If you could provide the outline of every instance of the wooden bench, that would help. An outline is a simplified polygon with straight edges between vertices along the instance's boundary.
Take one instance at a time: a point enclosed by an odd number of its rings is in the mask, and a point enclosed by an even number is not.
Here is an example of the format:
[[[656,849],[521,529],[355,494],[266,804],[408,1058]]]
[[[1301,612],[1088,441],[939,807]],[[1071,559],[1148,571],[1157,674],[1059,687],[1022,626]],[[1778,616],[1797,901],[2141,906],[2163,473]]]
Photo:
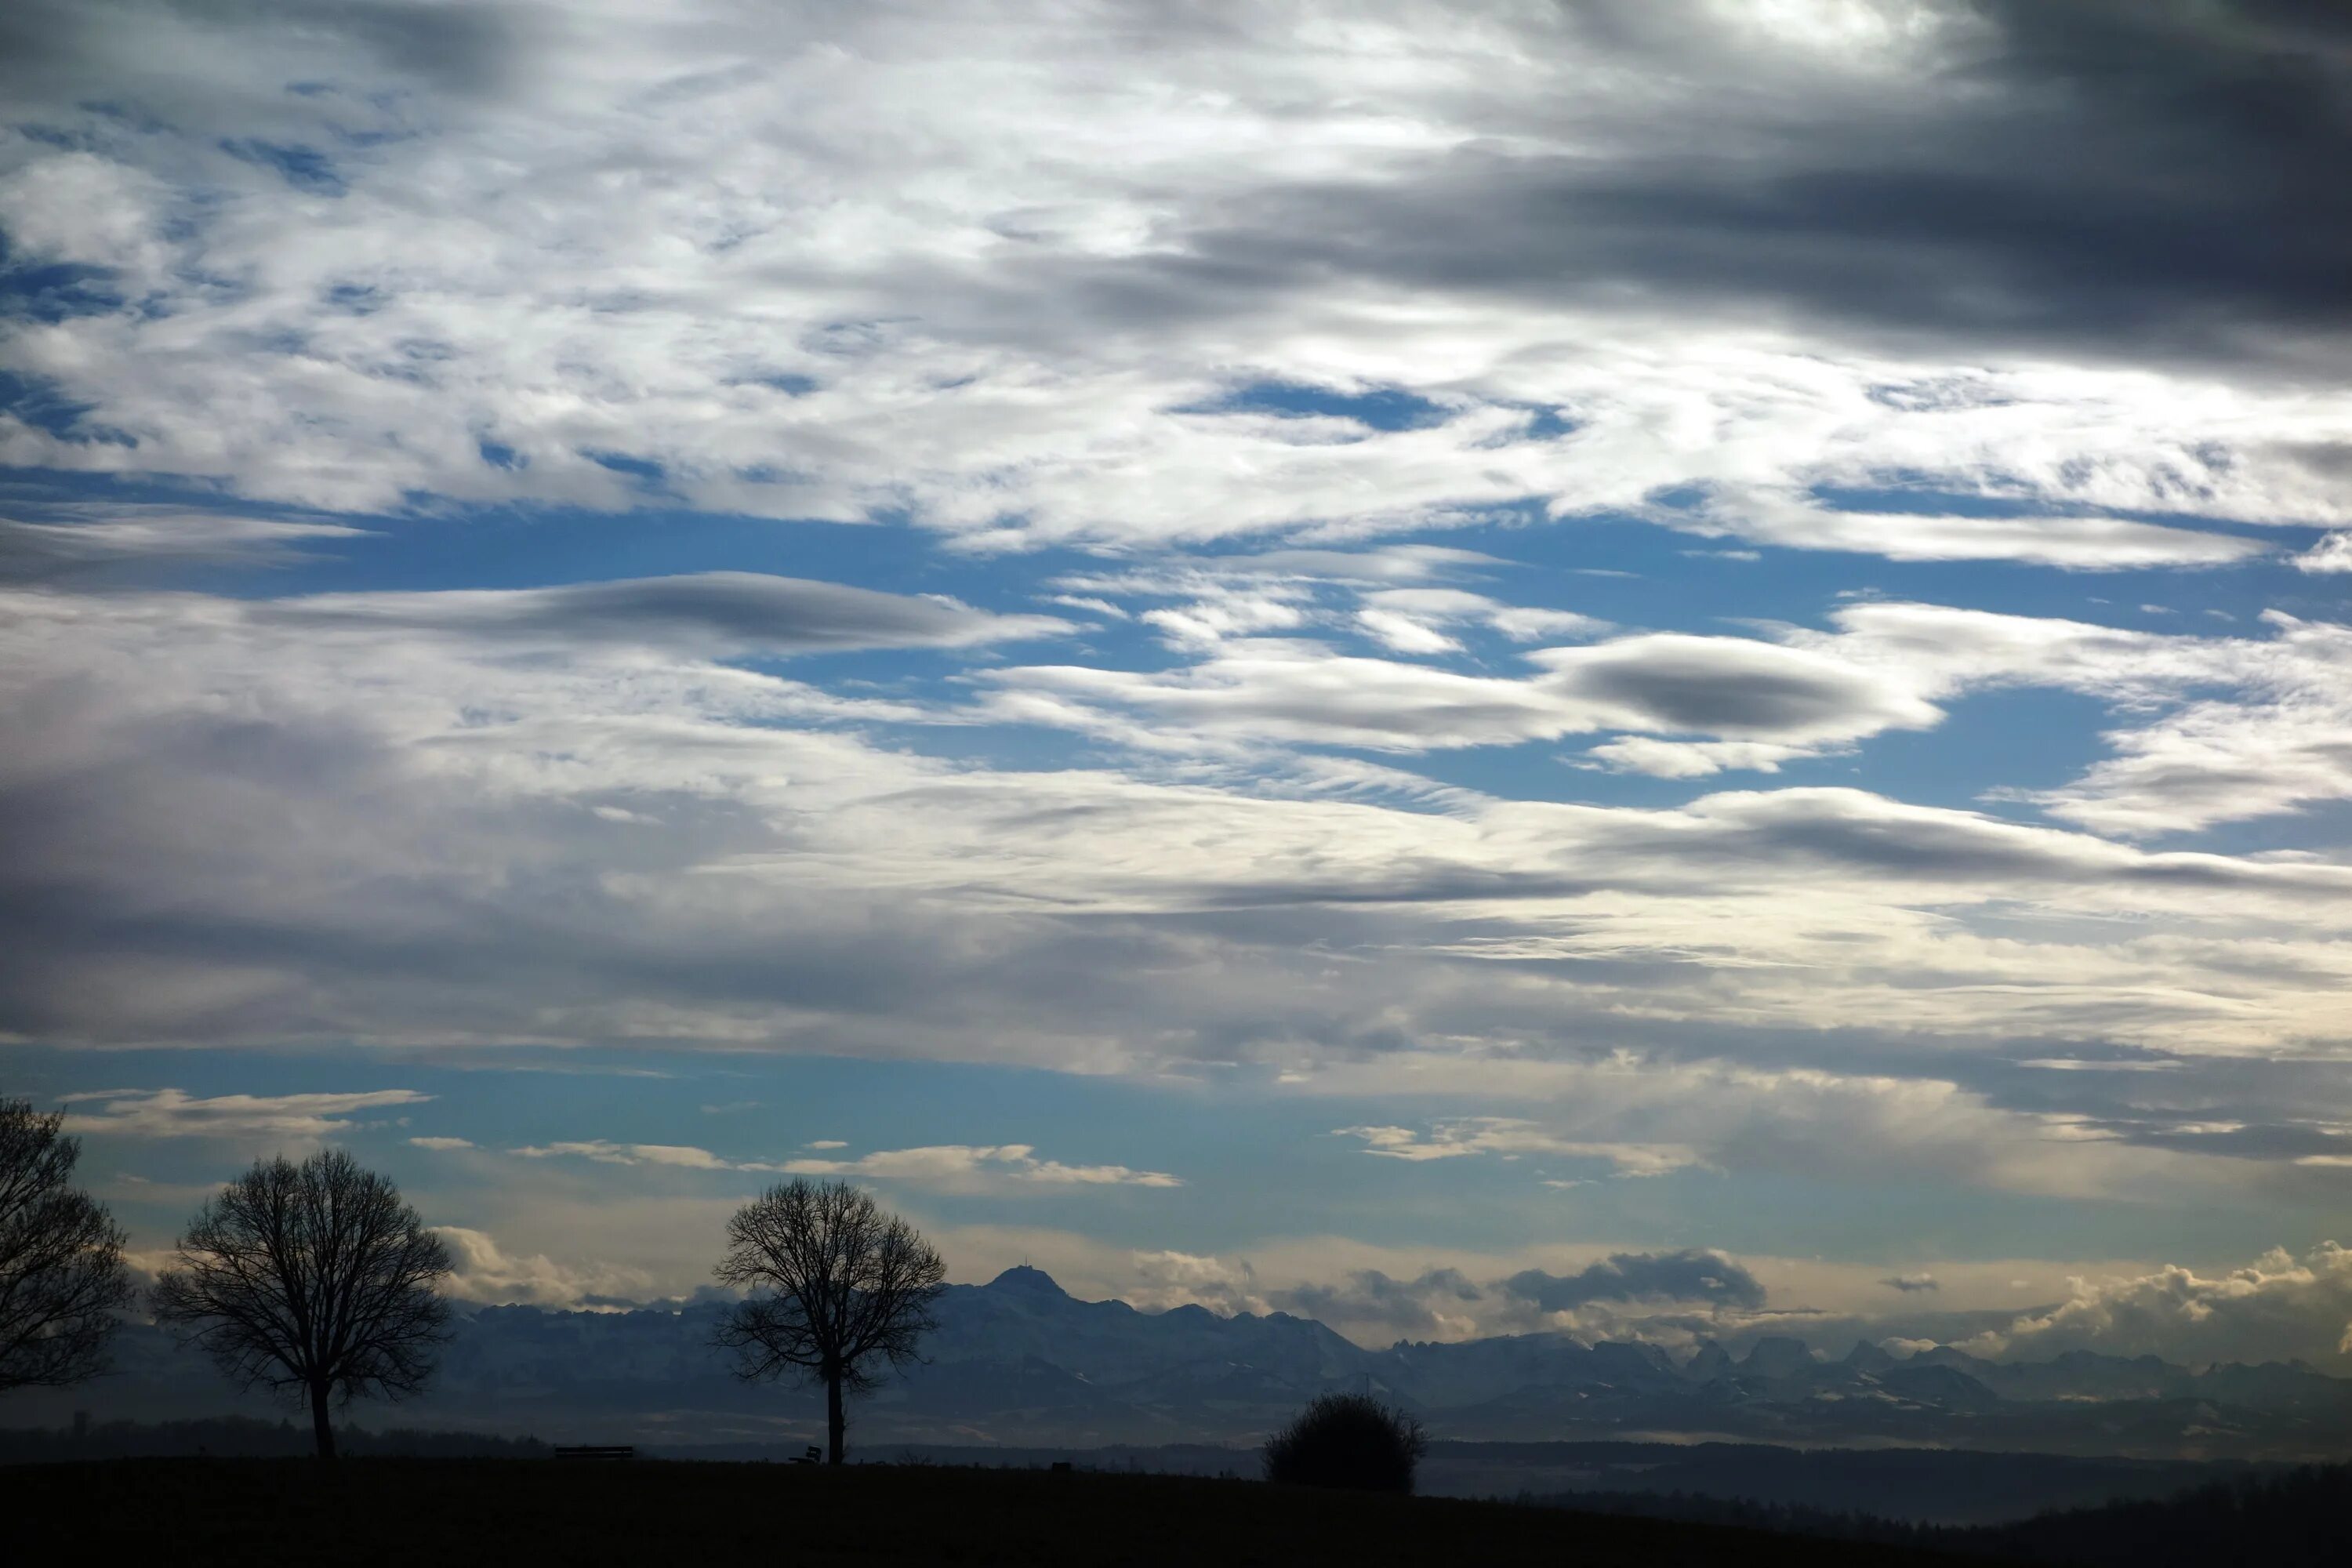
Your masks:
[[[788,1459],[788,1463],[798,1465],[817,1465],[823,1462],[825,1452],[819,1447],[812,1445],[806,1448],[803,1456]]]
[[[554,1458],[574,1460],[632,1460],[635,1456],[635,1449],[630,1446],[558,1446],[552,1450]]]

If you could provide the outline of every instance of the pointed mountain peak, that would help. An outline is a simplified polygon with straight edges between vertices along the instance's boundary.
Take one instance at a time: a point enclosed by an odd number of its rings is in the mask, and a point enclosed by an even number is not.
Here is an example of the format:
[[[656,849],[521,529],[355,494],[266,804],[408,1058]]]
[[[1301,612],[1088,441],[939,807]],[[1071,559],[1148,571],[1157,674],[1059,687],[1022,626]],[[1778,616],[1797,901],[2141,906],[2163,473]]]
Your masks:
[[[1710,1377],[1736,1365],[1732,1356],[1719,1342],[1711,1338],[1703,1338],[1698,1342],[1696,1350],[1684,1366],[1685,1373],[1696,1377]]]
[[[1057,1300],[1070,1300],[1066,1293],[1046,1272],[1023,1263],[1006,1269],[989,1283],[986,1289]]]
[[[1896,1358],[1880,1345],[1864,1340],[1858,1340],[1844,1359],[1844,1364],[1854,1369],[1874,1373],[1887,1370],[1898,1364]]]
[[[1752,1374],[1771,1377],[1783,1377],[1809,1369],[1814,1364],[1810,1349],[1802,1340],[1785,1336],[1768,1336],[1756,1341],[1740,1364],[1743,1371]]]

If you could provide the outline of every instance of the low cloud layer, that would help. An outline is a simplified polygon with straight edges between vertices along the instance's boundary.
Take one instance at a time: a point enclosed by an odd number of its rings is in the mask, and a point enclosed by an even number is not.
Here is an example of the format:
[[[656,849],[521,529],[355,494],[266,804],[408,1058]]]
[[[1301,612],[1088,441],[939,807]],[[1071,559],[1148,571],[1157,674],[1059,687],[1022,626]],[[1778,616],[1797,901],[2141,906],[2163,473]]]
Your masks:
[[[2076,1279],[2070,1299],[2045,1312],[2021,1317],[2006,1330],[1987,1333],[1967,1349],[2041,1360],[2068,1350],[2089,1349],[2121,1355],[2153,1353],[2193,1363],[2299,1360],[2336,1367],[2352,1359],[2352,1251],[2327,1241],[2298,1256],[2277,1247],[2244,1266],[2211,1274],[2173,1265],[2143,1276]]]
[[[986,1185],[999,1180],[1044,1185],[1129,1185],[1160,1188],[1181,1186],[1180,1179],[1165,1173],[1135,1170],[1117,1164],[1075,1165],[1037,1158],[1032,1146],[1013,1144],[992,1147],[944,1145],[876,1152],[846,1159],[801,1158],[783,1162],[779,1168],[788,1173],[901,1182],[944,1190]]]
[[[176,1089],[80,1091],[61,1097],[69,1109],[65,1126],[69,1132],[134,1138],[210,1138],[242,1143],[300,1148],[365,1123],[404,1121],[404,1109],[428,1101],[434,1097],[404,1089],[344,1093],[193,1096]]]
[[[1364,1140],[1366,1152],[1381,1157],[1414,1162],[1488,1155],[1515,1158],[1524,1155],[1549,1155],[1570,1161],[1601,1161],[1628,1175],[1654,1175],[1702,1163],[1689,1147],[1564,1138],[1538,1121],[1518,1118],[1485,1117],[1442,1122],[1424,1134],[1401,1126],[1364,1126],[1339,1129],[1338,1134]]]
[[[1902,1357],[1943,1342],[1993,1359],[2035,1362],[2074,1350],[2124,1357],[2151,1355],[2198,1369],[2219,1361],[2300,1361],[2331,1372],[2352,1368],[2352,1253],[2325,1242],[2298,1256],[2277,1248],[2242,1267],[2205,1271],[2170,1265],[2142,1274],[2073,1279],[2058,1303],[2007,1315],[1985,1305],[2005,1266],[1957,1264],[1880,1281],[1876,1301],[1864,1270],[1828,1271],[1792,1286],[1767,1287],[1759,1268],[1789,1279],[1790,1265],[1699,1249],[1613,1254],[1564,1273],[1531,1268],[1498,1277],[1467,1258],[1399,1276],[1377,1268],[1349,1269],[1330,1281],[1269,1286],[1264,1266],[1248,1271],[1207,1257],[1146,1269],[1139,1300],[1160,1308],[1193,1299],[1225,1311],[1278,1310],[1314,1317],[1375,1346],[1394,1338],[1458,1339],[1539,1329],[1660,1343],[1679,1353],[1711,1337],[1737,1345],[1770,1333],[1805,1337],[1816,1350],[1837,1354],[1855,1339],[1889,1344]],[[1955,1292],[1939,1290],[1940,1275],[1964,1281]],[[1966,1325],[1990,1318],[2002,1326],[1979,1330]]]
[[[580,1266],[558,1263],[541,1254],[519,1256],[505,1251],[491,1235],[455,1225],[432,1227],[449,1250],[454,1270],[443,1288],[445,1294],[459,1301],[493,1305],[520,1304],[559,1310],[580,1310],[600,1298],[623,1300],[646,1299],[656,1294],[651,1277],[642,1270],[610,1265]]]
[[[1176,1175],[1112,1164],[1075,1165],[1037,1157],[1032,1145],[932,1145],[838,1157],[806,1155],[779,1160],[728,1159],[697,1146],[625,1143],[596,1139],[519,1147],[509,1152],[524,1159],[580,1159],[608,1164],[702,1172],[727,1171],[902,1184],[913,1189],[945,1192],[1001,1191],[1027,1186],[1134,1186],[1167,1189],[1183,1184]],[[845,1147],[839,1141],[824,1140],[808,1147],[831,1150]],[[411,1140],[424,1147],[444,1141]],[[454,1146],[473,1147],[459,1139]]]
[[[1477,1321],[1472,1311],[1488,1293],[1455,1268],[1433,1268],[1410,1280],[1397,1280],[1376,1269],[1358,1270],[1333,1285],[1304,1285],[1270,1293],[1266,1300],[1274,1308],[1329,1324],[1343,1324],[1360,1333],[1367,1326],[1392,1331],[1399,1338],[1461,1338],[1464,1325]]]
[[[1503,1281],[1503,1290],[1545,1312],[1567,1312],[1595,1303],[1685,1302],[1755,1310],[1765,1305],[1765,1288],[1745,1268],[1719,1253],[1689,1249],[1655,1255],[1616,1254],[1571,1276],[1557,1277],[1531,1269]]]

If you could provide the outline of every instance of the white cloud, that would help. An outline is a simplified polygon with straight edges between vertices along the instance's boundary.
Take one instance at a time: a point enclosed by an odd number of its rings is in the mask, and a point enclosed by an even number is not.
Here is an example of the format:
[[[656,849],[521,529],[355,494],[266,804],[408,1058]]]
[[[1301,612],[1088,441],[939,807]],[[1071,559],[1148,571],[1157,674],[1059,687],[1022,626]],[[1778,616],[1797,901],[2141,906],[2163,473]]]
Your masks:
[[[1055,595],[1048,596],[1048,602],[1122,621],[1131,618],[1127,611],[1105,599],[1076,595]]]
[[[2068,1349],[2091,1349],[2116,1354],[2155,1354],[2196,1364],[2217,1361],[2304,1360],[2332,1368],[2352,1364],[2352,1251],[2325,1241],[2298,1257],[2276,1247],[2242,1267],[2210,1275],[2173,1264],[2143,1275],[2074,1279],[2069,1299],[2049,1311],[2021,1316],[2006,1331],[1988,1334],[1964,1349],[2040,1360]]]
[[[1248,1261],[1166,1250],[1144,1250],[1129,1253],[1118,1286],[1119,1298],[1144,1310],[1166,1310],[1181,1305],[1201,1305],[1225,1315],[1268,1311],[1269,1304]]]
[[[1171,723],[1207,741],[1353,746],[1396,752],[1508,744],[1604,730],[1691,733],[1797,747],[1842,742],[1892,728],[1926,728],[1942,716],[1936,707],[1874,671],[1823,651],[1749,638],[1651,634],[1587,646],[1540,649],[1525,656],[1545,673],[1513,679],[1330,653],[1318,644],[1294,640],[1202,638],[1203,658],[1186,668],[1153,673],[1068,666],[1026,667],[988,672],[990,680],[1018,693],[1039,693],[1068,701],[1071,723],[1088,728],[1102,709],[1133,711],[1157,729]],[[1394,647],[1401,637],[1412,651],[1442,651],[1435,642],[1416,642],[1423,621],[1376,615],[1367,628]]]
[[[1607,622],[1570,611],[1505,605],[1485,595],[1459,588],[1385,588],[1363,594],[1356,620],[1365,633],[1391,650],[1410,655],[1434,654],[1458,650],[1460,643],[1439,628],[1464,623],[1480,623],[1517,642],[1594,635],[1609,629]]]
[[[1436,1123],[1425,1136],[1401,1126],[1359,1126],[1336,1130],[1339,1134],[1363,1139],[1368,1154],[1414,1162],[1496,1154],[1508,1159],[1531,1154],[1609,1162],[1623,1176],[1654,1176],[1704,1163],[1688,1146],[1571,1140],[1559,1137],[1533,1121],[1517,1118],[1483,1117]]]
[[[848,1159],[794,1158],[775,1166],[785,1173],[885,1180],[947,1191],[992,1187],[1006,1184],[1064,1186],[1130,1185],[1168,1189],[1182,1185],[1181,1180],[1166,1173],[1136,1170],[1118,1164],[1074,1165],[1037,1158],[1031,1145],[1012,1144],[997,1146],[939,1145],[873,1152]]]
[[[1461,644],[1453,637],[1436,629],[1431,620],[1378,608],[1369,608],[1358,613],[1357,620],[1363,632],[1392,651],[1409,655],[1439,654],[1460,651]]]
[[[299,1145],[343,1133],[383,1119],[362,1115],[427,1102],[435,1097],[414,1090],[394,1089],[346,1093],[301,1093],[274,1096],[242,1094],[194,1097],[178,1089],[86,1091],[59,1097],[64,1103],[78,1107],[66,1117],[68,1131],[141,1138],[204,1137],[252,1142],[274,1138]]]
[[[2326,534],[2309,550],[2295,556],[2294,562],[2298,570],[2307,574],[2331,574],[2352,572],[2352,530],[2339,530]]]
[[[1151,753],[1338,745],[1407,753],[1614,733],[1584,753],[1589,764],[1664,778],[1699,778],[1734,768],[1772,773],[1790,762],[1843,753],[1887,731],[1935,727],[1956,699],[2027,686],[2074,691],[2105,701],[2122,721],[2102,737],[2114,752],[2059,788],[2005,794],[2097,830],[2142,837],[2279,813],[2352,795],[2350,634],[2343,626],[2266,612],[2266,637],[2168,635],[1927,605],[1864,603],[1840,608],[1828,633],[1779,626],[1756,637],[1644,634],[1526,654],[1540,674],[1505,676],[1342,654],[1312,641],[1202,634],[1193,663],[1154,672],[1068,666],[1019,667],[989,672],[993,718],[1076,729]],[[1454,641],[1438,627],[1465,619],[1478,595],[1439,589],[1405,591],[1416,613],[1365,610],[1362,630],[1406,652],[1438,653]]]
[[[473,1142],[463,1138],[449,1136],[419,1136],[408,1138],[407,1142],[412,1146],[435,1152],[450,1152],[478,1148]]]
[[[2263,617],[2277,632],[2271,641],[2224,643],[2184,651],[2206,654],[2207,681],[2233,680],[2242,690],[2236,698],[2185,701],[2149,721],[2110,731],[2103,737],[2115,751],[2067,785],[2030,796],[2054,815],[2102,832],[2142,836],[2189,830],[2224,822],[2285,814],[2311,805],[2352,797],[2352,626],[2305,621],[2268,611]]]
[[[2089,515],[1989,515],[1837,510],[1778,489],[1757,487],[1725,490],[1696,513],[1651,512],[1652,520],[1697,531],[1793,548],[1853,552],[1907,562],[2017,561],[2076,571],[2113,571],[2162,567],[2213,567],[2246,561],[2275,548],[2262,540],[2111,517]],[[1752,561],[1755,552],[1732,551],[1718,553]]]
[[[577,1158],[604,1164],[880,1180],[945,1191],[1004,1190],[1026,1186],[1095,1186],[1125,1185],[1166,1188],[1183,1184],[1175,1175],[1111,1164],[1074,1165],[1037,1157],[1032,1145],[938,1145],[872,1152],[855,1157],[829,1157],[845,1145],[838,1140],[818,1140],[802,1145],[805,1150],[824,1152],[775,1161],[727,1159],[700,1147],[591,1141],[561,1142],[515,1148],[509,1152],[528,1159]]]
[[[1181,607],[1165,607],[1144,612],[1139,618],[1160,629],[1167,641],[1180,647],[1213,648],[1229,639],[1271,631],[1297,629],[1307,624],[1308,613],[1301,602],[1307,595],[1298,588],[1244,590],[1215,588]]]
[[[1777,773],[1781,763],[1820,754],[1811,748],[1757,742],[1678,742],[1643,736],[1629,736],[1591,747],[1585,754],[1616,771],[1675,779],[1705,777],[1731,769]]]
[[[450,1251],[454,1270],[443,1287],[445,1293],[459,1300],[498,1305],[519,1304],[562,1310],[578,1310],[596,1304],[587,1299],[644,1300],[657,1294],[653,1275],[645,1269],[615,1264],[561,1264],[541,1254],[520,1255],[506,1252],[492,1236],[479,1230],[453,1226],[431,1227]]]
[[[1456,1095],[1510,1105],[1516,1115],[1443,1118],[1427,1127],[1354,1126],[1338,1131],[1363,1141],[1368,1153],[1414,1164],[1474,1157],[1515,1163],[1529,1185],[1591,1173],[1563,1166],[1569,1161],[1608,1162],[1617,1176],[1669,1177],[1681,1171],[1762,1172],[1831,1183],[1867,1182],[1889,1168],[1963,1188],[2144,1200],[2194,1186],[2209,1194],[2229,1178],[2190,1154],[2095,1135],[2063,1112],[2009,1110],[1956,1081],[1801,1068],[1768,1068],[1721,1061],[1682,1062],[1619,1054],[1600,1061],[1535,1061],[1492,1053],[1468,1062],[1433,1053],[1410,1053],[1375,1060],[1324,1066],[1310,1079],[1310,1092],[1338,1096],[1426,1096],[1440,1083]]]
[[[619,1143],[603,1140],[551,1142],[546,1145],[517,1147],[509,1152],[530,1159],[576,1157],[605,1163],[630,1165],[651,1165],[698,1170],[730,1170],[746,1168],[698,1147],[636,1143]]]

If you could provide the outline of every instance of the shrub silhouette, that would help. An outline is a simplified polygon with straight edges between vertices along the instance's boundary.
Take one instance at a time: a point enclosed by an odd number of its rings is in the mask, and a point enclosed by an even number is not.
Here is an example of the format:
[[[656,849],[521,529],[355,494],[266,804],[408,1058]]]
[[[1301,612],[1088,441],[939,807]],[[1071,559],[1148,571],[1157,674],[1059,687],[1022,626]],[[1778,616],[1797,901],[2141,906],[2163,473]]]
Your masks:
[[[1320,1395],[1264,1446],[1265,1479],[1276,1483],[1405,1494],[1412,1492],[1416,1465],[1426,1450],[1427,1437],[1416,1417],[1384,1405],[1367,1394],[1329,1394]]]

